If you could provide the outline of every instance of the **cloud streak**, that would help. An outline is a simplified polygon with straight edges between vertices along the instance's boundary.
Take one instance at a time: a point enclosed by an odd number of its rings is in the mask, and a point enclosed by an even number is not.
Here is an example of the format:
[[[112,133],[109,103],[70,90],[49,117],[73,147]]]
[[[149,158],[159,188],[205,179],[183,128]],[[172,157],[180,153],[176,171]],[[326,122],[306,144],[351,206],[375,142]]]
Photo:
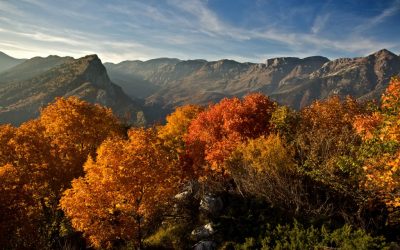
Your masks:
[[[359,33],[366,31],[372,28],[373,27],[378,25],[384,22],[387,18],[391,17],[400,11],[400,0],[395,0],[390,6],[385,9],[379,14],[373,17],[368,19],[363,23],[361,25],[357,26],[355,30]]]
[[[312,28],[311,26],[311,31],[313,34],[317,34],[318,33],[324,28],[330,17],[330,13],[323,15],[319,15],[315,18]]]
[[[147,59],[166,56],[185,59],[196,58],[216,59],[226,57],[239,58],[243,61],[260,60],[261,55],[311,55],[328,53],[342,55],[354,54],[361,55],[383,48],[398,48],[396,41],[384,40],[365,35],[361,30],[368,30],[385,22],[387,18],[395,16],[399,10],[399,0],[395,2],[366,22],[354,26],[354,31],[337,37],[329,35],[331,30],[330,21],[336,13],[331,11],[317,15],[301,29],[294,29],[289,25],[281,25],[277,22],[270,21],[246,26],[236,24],[211,7],[207,1],[197,0],[171,0],[161,3],[157,1],[120,1],[106,4],[102,6],[95,5],[90,1],[70,4],[63,2],[64,6],[56,6],[52,3],[33,0],[23,0],[24,5],[11,2],[0,2],[1,11],[5,14],[0,17],[0,33],[2,37],[1,50],[16,53],[20,47],[19,55],[31,54],[35,50],[39,56],[51,51],[69,53],[73,56],[81,56],[86,52],[97,53],[107,61],[119,61],[129,59]],[[296,15],[308,15],[314,10],[309,6],[303,6],[288,11],[290,17],[282,18],[281,22],[296,18]],[[77,12],[78,8],[91,9],[84,14]],[[54,18],[48,21],[45,16]],[[275,16],[284,16],[279,13]]]

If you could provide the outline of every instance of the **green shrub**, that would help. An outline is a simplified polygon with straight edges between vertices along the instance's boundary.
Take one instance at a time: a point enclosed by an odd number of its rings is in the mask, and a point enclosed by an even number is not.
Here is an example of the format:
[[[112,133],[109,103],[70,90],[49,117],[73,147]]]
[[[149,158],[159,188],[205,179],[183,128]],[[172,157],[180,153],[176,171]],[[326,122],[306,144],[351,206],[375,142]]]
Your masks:
[[[247,238],[244,243],[235,245],[234,249],[240,250],[255,249],[273,249],[277,250],[284,249],[339,249],[348,250],[381,249],[389,249],[389,245],[385,242],[385,238],[381,236],[377,237],[374,237],[368,234],[364,230],[358,229],[354,229],[350,226],[346,225],[341,228],[331,231],[324,227],[318,228],[312,227],[305,228],[299,223],[295,222],[293,226],[287,225],[278,225],[277,227],[268,229],[263,236],[259,237],[259,239]]]
[[[190,243],[188,241],[191,230],[188,230],[187,226],[183,224],[178,224],[174,225],[168,224],[161,227],[153,234],[148,237],[144,240],[144,244],[146,248],[153,249],[185,249]]]

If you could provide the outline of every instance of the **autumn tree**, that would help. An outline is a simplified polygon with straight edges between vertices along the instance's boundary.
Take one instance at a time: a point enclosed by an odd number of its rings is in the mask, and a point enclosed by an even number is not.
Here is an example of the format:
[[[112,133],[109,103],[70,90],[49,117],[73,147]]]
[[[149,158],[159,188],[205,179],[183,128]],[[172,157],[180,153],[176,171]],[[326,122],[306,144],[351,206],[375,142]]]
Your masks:
[[[58,201],[64,189],[69,187],[72,179],[82,174],[82,166],[89,154],[94,154],[97,146],[110,135],[121,134],[121,130],[117,120],[108,109],[81,101],[74,97],[66,99],[60,98],[44,109],[38,119],[29,121],[16,128],[7,125],[0,127],[1,152],[0,157],[1,178],[0,187],[0,199],[8,199],[7,197],[13,197],[13,203],[6,203],[3,207],[1,216],[13,222],[14,229],[9,228],[13,235],[18,235],[17,248],[30,248],[34,246],[41,248],[52,247],[45,244],[55,244],[50,241],[59,236],[57,224],[62,220],[62,215],[58,209]]]
[[[59,98],[52,104],[43,109],[38,120],[44,128],[46,136],[50,138],[54,151],[61,159],[64,166],[64,171],[70,172],[62,174],[70,177],[67,179],[69,180],[82,174],[82,166],[89,155],[93,156],[101,142],[108,137],[121,135],[123,131],[119,121],[109,108],[103,107],[97,104],[90,104],[75,97]]]
[[[2,164],[3,165],[7,163],[8,162],[12,162],[15,156],[13,148],[11,145],[9,145],[10,140],[14,137],[16,130],[16,128],[15,128],[10,125],[0,125],[0,165]]]
[[[187,147],[191,156],[194,161],[194,166],[199,172],[203,171],[205,166],[209,166],[212,170],[223,174],[226,170],[222,165],[225,160],[237,146],[240,143],[250,139],[269,134],[271,130],[270,118],[272,113],[276,107],[276,103],[272,101],[267,97],[258,93],[247,95],[241,100],[237,98],[224,99],[219,103],[211,106],[206,110],[198,115],[191,123],[188,130],[188,134],[185,139]]]
[[[377,194],[387,205],[391,209],[396,209],[400,208],[400,77],[393,77],[385,92],[382,96],[380,109],[369,115],[358,116],[354,123],[356,129],[364,139],[364,151],[361,152],[363,158],[364,169],[366,177],[365,188]],[[398,217],[396,223],[400,223]]]
[[[0,196],[4,199],[9,199],[5,197],[13,197],[12,202],[9,201],[4,204],[5,208],[2,212],[2,217],[10,221],[10,228],[12,235],[19,233],[19,237],[14,239],[18,248],[29,248],[29,244],[34,242],[38,245],[44,242],[38,240],[40,226],[39,219],[43,214],[42,209],[45,204],[49,202],[50,197],[53,192],[50,191],[55,179],[53,176],[58,171],[53,171],[52,166],[56,166],[58,161],[56,156],[52,155],[50,141],[43,135],[43,129],[37,121],[30,121],[21,125],[3,146],[9,148],[8,157],[4,157],[1,169]],[[36,238],[36,242],[32,240]]]
[[[296,111],[286,106],[278,106],[274,112],[272,114],[270,121],[270,123],[272,127],[273,132],[278,134],[285,138],[285,139],[289,141],[293,140],[299,121],[300,115],[299,117],[299,112]]]
[[[188,132],[188,128],[192,120],[197,117],[198,114],[204,110],[201,106],[193,105],[186,105],[177,108],[174,112],[166,117],[166,125],[159,127],[158,131],[158,135],[171,150],[175,150],[179,154],[184,152],[185,148],[184,138]]]
[[[0,230],[0,244],[2,249],[12,249],[15,244],[22,249],[28,248],[28,246],[17,242],[19,236],[24,235],[27,241],[35,239],[28,237],[32,234],[28,233],[33,229],[29,227],[30,223],[26,219],[27,217],[24,208],[33,204],[25,202],[26,200],[31,201],[30,196],[32,195],[27,190],[21,189],[18,180],[18,174],[16,169],[12,165],[8,164],[0,167],[0,213],[1,217]],[[19,228],[21,232],[16,235]],[[25,224],[25,227],[20,226]]]
[[[263,199],[274,206],[278,206],[293,211],[300,211],[299,207],[303,202],[305,198],[301,185],[301,180],[294,158],[293,152],[278,135],[270,134],[270,135],[248,140],[238,145],[238,146],[226,162],[226,166],[240,191]]]
[[[66,191],[61,201],[61,207],[72,222],[73,227],[77,230],[83,232],[88,241],[96,248],[112,248],[114,243],[120,240],[126,241],[135,240],[138,248],[142,248],[143,229],[151,222],[152,218],[159,209],[166,204],[176,191],[179,182],[177,166],[171,162],[169,152],[164,148],[163,141],[157,137],[157,132],[153,129],[134,129],[129,131],[127,139],[118,138],[106,140],[98,150],[96,159],[90,158],[84,166],[85,176],[73,181],[72,188]]]
[[[175,111],[166,117],[166,125],[157,127],[158,133],[158,137],[163,141],[165,149],[170,152],[170,157],[175,160],[176,164],[182,167],[181,177],[193,177],[194,175],[192,166],[189,158],[186,151],[185,143],[184,139],[187,135],[189,126],[193,119],[195,119],[199,113],[205,109],[203,107],[196,105],[184,105],[186,106],[177,107]]]
[[[320,101],[316,101],[308,107],[304,108],[300,113],[300,121],[297,128],[297,132],[293,139],[299,165],[305,173],[315,180],[330,186],[340,192],[350,192],[358,186],[361,169],[356,166],[349,164],[342,164],[342,156],[350,157],[353,153],[353,148],[361,143],[361,139],[355,132],[353,125],[355,117],[363,112],[362,106],[353,99],[348,97],[343,100],[336,96]]]

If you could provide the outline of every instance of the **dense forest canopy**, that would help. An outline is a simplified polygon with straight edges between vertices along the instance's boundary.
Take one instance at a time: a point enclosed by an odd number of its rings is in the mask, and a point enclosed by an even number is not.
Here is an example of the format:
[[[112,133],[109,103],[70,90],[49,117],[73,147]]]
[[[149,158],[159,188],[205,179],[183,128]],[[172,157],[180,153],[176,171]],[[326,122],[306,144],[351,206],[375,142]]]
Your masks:
[[[42,110],[40,116],[17,127],[5,124],[0,126],[0,249],[81,249],[89,246],[98,249],[188,249],[197,243],[220,249],[309,249],[313,248],[336,249],[394,249],[400,240],[400,78],[393,78],[378,104],[372,102],[360,103],[351,98],[341,99],[335,96],[315,102],[299,111],[280,105],[264,95],[257,93],[249,94],[242,99],[228,98],[206,107],[191,105],[179,107],[167,117],[166,124],[148,128],[130,127],[118,120],[108,108],[87,103],[75,97],[59,98]]]

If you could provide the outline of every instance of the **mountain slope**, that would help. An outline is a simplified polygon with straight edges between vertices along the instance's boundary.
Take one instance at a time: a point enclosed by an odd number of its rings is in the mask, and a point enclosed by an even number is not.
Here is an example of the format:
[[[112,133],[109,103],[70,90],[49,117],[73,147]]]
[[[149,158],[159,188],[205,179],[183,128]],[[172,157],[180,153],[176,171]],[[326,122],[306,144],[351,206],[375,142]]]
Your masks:
[[[62,96],[77,96],[84,100],[94,103],[98,103],[112,108],[115,113],[122,117],[128,115],[131,122],[136,121],[136,115],[140,110],[139,105],[137,104],[123,92],[121,88],[111,82],[104,67],[99,59],[95,54],[78,59],[66,58],[62,59],[53,57],[40,59],[36,58],[26,61],[24,65],[37,65],[37,59],[42,66],[32,71],[28,76],[36,75],[26,80],[26,74],[22,80],[17,80],[0,83],[0,123],[10,122],[14,124],[18,124],[29,119],[36,117],[41,107],[53,101],[55,97]],[[56,66],[44,71],[47,66],[56,61]],[[57,65],[58,61],[64,61],[64,63]],[[45,72],[37,74],[32,72]]]
[[[6,54],[2,52],[0,52],[0,72],[2,72],[19,64],[25,61],[24,59],[18,59],[11,57]]]
[[[145,98],[150,95],[156,92],[159,88],[153,81],[152,76],[161,69],[170,65],[174,65],[181,61],[177,59],[162,58],[142,62],[138,60],[134,61],[125,61],[118,64],[108,63],[103,64],[107,69],[109,75],[113,82],[118,82],[118,85],[122,87],[125,92],[130,96],[137,98]]]
[[[42,57],[35,57],[25,61],[11,68],[0,73],[0,83],[6,83],[12,81],[17,82],[15,81],[20,81],[28,79],[36,76],[64,63],[75,60],[71,57],[48,56],[44,58]]]
[[[342,96],[352,95],[358,98],[374,98],[379,96],[387,85],[391,76],[400,74],[400,57],[384,49],[368,56],[356,58],[342,58],[331,61],[325,57],[317,56],[302,58],[289,57],[268,59],[265,63],[241,63],[230,60],[222,60],[211,62],[203,60],[196,60],[182,61],[174,59],[156,59],[144,62],[138,61],[126,61],[119,64],[106,64],[107,69],[116,84],[120,84],[129,95],[134,97],[145,98],[147,106],[162,107],[169,109],[179,105],[190,103],[205,104],[216,101],[226,96],[236,95],[241,96],[247,93],[256,91],[265,93],[281,103],[296,108],[300,108],[311,103],[314,99],[322,99],[335,94]],[[140,92],[140,96],[134,95]]]
[[[145,61],[125,61],[118,64],[108,63],[103,65],[97,56],[91,55],[76,60],[70,57],[49,56],[45,58],[35,57],[0,73],[0,123],[9,122],[18,124],[37,115],[39,108],[54,100],[55,96],[66,96],[75,95],[94,103],[99,103],[111,107],[120,117],[128,113],[132,121],[136,120],[137,113],[143,109],[150,121],[161,121],[174,107],[188,103],[207,104],[231,96],[242,96],[250,92],[262,92],[281,103],[297,109],[305,106],[317,99],[323,99],[332,95],[346,96],[351,95],[361,99],[379,98],[392,76],[400,74],[400,57],[387,50],[381,50],[366,57],[336,59],[331,61],[325,57],[317,56],[304,58],[286,57],[269,59],[264,63],[241,63],[226,59],[217,61],[191,60],[184,61],[178,59],[162,58]],[[143,99],[142,105],[138,103],[137,99]],[[116,86],[113,82],[119,84],[122,88]]]
[[[332,95],[338,95],[343,97],[347,95],[354,96],[360,99],[377,99],[386,87],[392,76],[400,74],[400,57],[387,50],[381,50],[366,57],[352,58],[345,58],[334,60],[325,64],[316,71],[303,78],[294,78],[287,81],[275,92],[270,95],[286,104],[295,104],[296,107],[303,107],[309,104],[316,99],[323,99]]]
[[[187,103],[196,103],[205,104],[211,101],[217,101],[225,96],[238,95],[240,96],[253,91],[261,91],[270,93],[278,87],[281,81],[291,77],[299,77],[312,72],[318,69],[329,60],[323,57],[313,57],[301,59],[292,57],[285,58],[276,58],[267,60],[266,64],[242,63],[226,59],[217,61],[209,62],[204,60],[172,61],[167,64],[163,64],[158,67],[148,67],[144,70],[144,65],[150,63],[150,61],[145,62],[135,61],[127,61],[116,65],[106,64],[107,69],[111,77],[116,83],[121,85],[128,94],[138,90],[137,82],[147,83],[154,90],[141,97],[146,99],[147,105],[161,105],[166,107],[170,107]],[[120,81],[122,74],[124,77],[124,82]]]

